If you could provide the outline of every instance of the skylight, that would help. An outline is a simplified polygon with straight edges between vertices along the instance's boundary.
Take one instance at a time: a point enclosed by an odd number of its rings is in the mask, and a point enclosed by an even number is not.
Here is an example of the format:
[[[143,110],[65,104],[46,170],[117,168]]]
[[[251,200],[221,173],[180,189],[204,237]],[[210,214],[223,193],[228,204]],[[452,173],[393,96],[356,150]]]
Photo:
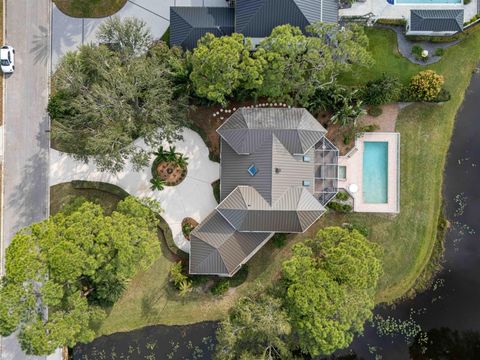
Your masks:
[[[251,176],[255,176],[258,171],[258,170],[254,164],[253,164],[249,166],[247,170],[248,172]]]

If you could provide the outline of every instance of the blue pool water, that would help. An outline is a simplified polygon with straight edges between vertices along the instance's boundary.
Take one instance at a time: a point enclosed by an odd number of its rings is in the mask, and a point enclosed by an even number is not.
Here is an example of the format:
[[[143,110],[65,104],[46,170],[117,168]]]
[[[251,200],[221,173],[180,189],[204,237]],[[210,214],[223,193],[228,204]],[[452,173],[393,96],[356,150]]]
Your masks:
[[[397,4],[461,4],[463,0],[392,0]]]
[[[364,142],[363,163],[363,179],[362,183],[363,199],[365,203],[387,203],[388,199],[388,142]]]

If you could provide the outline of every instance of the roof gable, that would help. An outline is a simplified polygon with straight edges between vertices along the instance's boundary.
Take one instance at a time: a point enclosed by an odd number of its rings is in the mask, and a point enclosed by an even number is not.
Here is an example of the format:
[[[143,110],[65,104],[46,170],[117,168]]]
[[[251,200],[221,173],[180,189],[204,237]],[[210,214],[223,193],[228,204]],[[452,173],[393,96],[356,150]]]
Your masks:
[[[452,9],[433,10],[424,10],[412,9],[410,15],[410,31],[446,32],[451,32],[462,31],[463,29],[464,10],[460,9],[456,10]]]
[[[170,20],[171,26],[170,41],[170,45],[177,45],[189,49],[195,48],[199,39],[208,32],[218,37],[232,34],[234,29],[234,9],[226,7],[170,7]]]
[[[300,108],[240,108],[231,116],[217,130],[220,136],[239,154],[253,154],[262,143],[273,133],[291,154],[303,154],[316,144],[324,135],[326,131],[323,127],[306,109]]]

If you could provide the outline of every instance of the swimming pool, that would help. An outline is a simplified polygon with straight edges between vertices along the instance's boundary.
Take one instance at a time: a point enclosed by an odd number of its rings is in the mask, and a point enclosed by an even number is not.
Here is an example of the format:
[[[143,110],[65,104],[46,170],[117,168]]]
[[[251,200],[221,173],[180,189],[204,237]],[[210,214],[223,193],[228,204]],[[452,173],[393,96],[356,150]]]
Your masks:
[[[388,203],[388,142],[373,142],[364,141],[363,162],[362,187],[363,199],[365,203]]]
[[[462,4],[462,0],[393,0],[395,4]]]

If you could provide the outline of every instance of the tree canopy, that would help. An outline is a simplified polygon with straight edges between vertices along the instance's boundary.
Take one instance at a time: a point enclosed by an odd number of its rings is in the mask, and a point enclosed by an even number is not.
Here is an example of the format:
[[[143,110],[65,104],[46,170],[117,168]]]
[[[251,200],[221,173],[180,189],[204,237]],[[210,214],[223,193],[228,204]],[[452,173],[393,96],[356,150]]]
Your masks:
[[[263,81],[263,67],[266,61],[260,56],[255,56],[250,53],[252,46],[250,39],[243,38],[243,35],[235,33],[230,36],[216,37],[212,33],[208,33],[199,40],[198,45],[193,51],[191,59],[192,70],[190,77],[196,94],[207,99],[224,105],[233,94],[240,89],[245,91],[256,89]]]
[[[148,268],[161,252],[156,230],[157,220],[151,210],[132,197],[127,197],[110,216],[106,216],[100,206],[80,199],[66,209],[44,221],[27,227],[16,234],[6,252],[6,273],[0,285],[0,334],[6,336],[19,329],[19,339],[23,350],[28,354],[48,354],[62,346],[72,346],[78,342],[88,342],[94,338],[93,324],[106,316],[102,306],[110,305],[118,299],[127,282],[139,268]]]
[[[287,314],[282,308],[282,301],[265,292],[259,292],[253,296],[241,298],[231,310],[228,318],[222,322],[217,333],[216,359],[220,360],[249,359],[277,359],[289,358],[290,353],[287,341],[291,332],[291,328]]]
[[[378,245],[368,241],[356,230],[351,231],[337,227],[330,227],[319,231],[315,239],[294,245],[292,258],[284,262],[282,281],[285,287],[285,307],[302,352],[315,356],[329,354],[350,344],[354,335],[362,332],[365,321],[371,318],[374,305],[374,295],[377,282],[382,270],[379,258],[380,252]]]
[[[171,50],[166,47],[158,46],[155,51],[146,51],[151,45],[151,36],[143,21],[131,18],[121,21],[116,17],[104,23],[99,30],[98,39],[106,45],[84,45],[62,57],[52,78],[52,95],[49,101],[48,110],[53,122],[52,138],[63,150],[84,161],[93,158],[100,169],[115,172],[120,171],[129,159],[136,167],[147,166],[149,155],[146,151],[132,143],[136,139],[141,137],[145,139],[146,144],[156,147],[165,139],[172,140],[180,137],[181,127],[187,124],[188,95],[177,90],[172,57],[184,57],[183,53],[177,49]]]
[[[373,60],[367,49],[368,39],[361,26],[349,25],[343,27],[319,22],[311,25],[307,30],[308,37],[299,28],[288,24],[279,26],[254,49],[250,39],[238,34],[217,38],[207,33],[200,41],[192,56],[192,72],[190,77],[194,85],[194,90],[198,96],[223,104],[236,95],[262,96],[296,105],[306,106],[316,89],[332,83],[340,72],[351,70],[351,65],[371,66]]]

